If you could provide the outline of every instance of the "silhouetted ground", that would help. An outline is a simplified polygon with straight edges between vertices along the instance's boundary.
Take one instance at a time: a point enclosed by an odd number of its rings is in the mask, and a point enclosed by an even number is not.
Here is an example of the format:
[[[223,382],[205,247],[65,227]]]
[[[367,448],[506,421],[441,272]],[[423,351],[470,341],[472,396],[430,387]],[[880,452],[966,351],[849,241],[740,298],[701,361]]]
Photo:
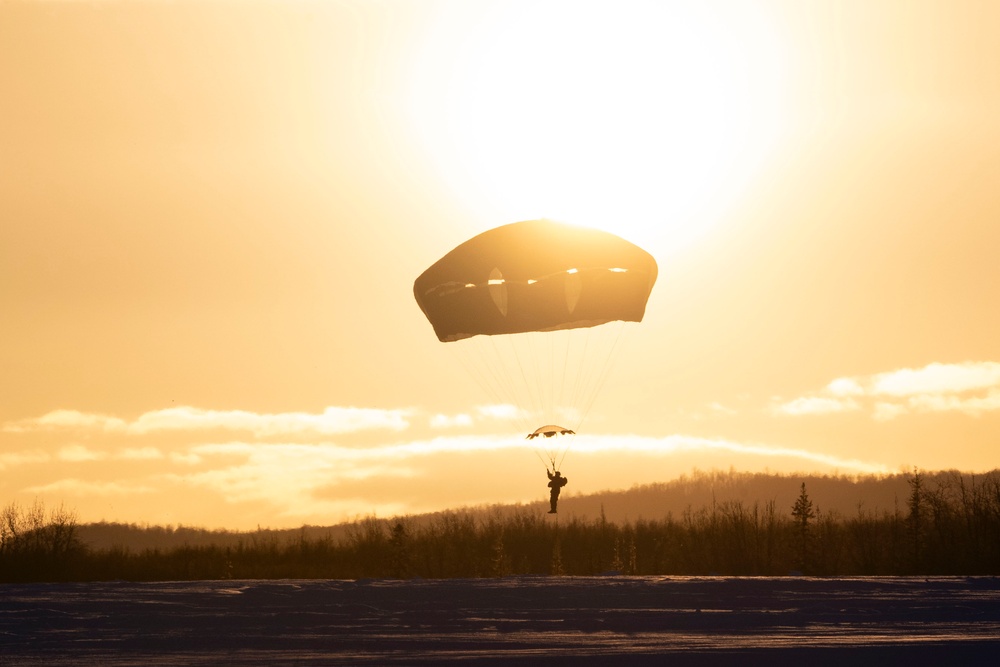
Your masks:
[[[158,581],[240,579],[468,578],[534,574],[591,576],[610,571],[647,576],[780,576],[792,573],[820,576],[1000,576],[1000,470],[976,476],[947,472],[898,478],[910,491],[890,509],[874,510],[864,504],[874,496],[863,492],[852,514],[820,509],[820,499],[800,481],[794,503],[749,498],[749,485],[766,482],[769,477],[737,473],[704,475],[691,482],[633,491],[664,499],[677,492],[717,489],[748,498],[718,500],[657,520],[641,519],[617,523],[604,517],[581,519],[570,510],[577,499],[567,499],[567,512],[554,515],[526,506],[495,506],[392,519],[369,517],[331,528],[303,527],[299,530],[234,533],[178,527],[145,527],[110,524],[75,525],[72,513],[61,509],[48,513],[38,504],[26,509],[14,504],[3,509],[0,524],[0,581],[10,583],[88,581]],[[833,497],[824,482],[861,490],[872,479],[854,482],[841,478],[819,478],[823,497]],[[95,531],[104,537],[92,542]]]
[[[723,578],[606,576],[602,577],[516,577],[497,579],[312,581],[237,581],[130,583],[26,584],[0,586],[0,665],[311,665],[569,664],[772,665],[880,664],[893,665],[991,664],[1000,650],[1000,579],[992,577],[956,578]]]

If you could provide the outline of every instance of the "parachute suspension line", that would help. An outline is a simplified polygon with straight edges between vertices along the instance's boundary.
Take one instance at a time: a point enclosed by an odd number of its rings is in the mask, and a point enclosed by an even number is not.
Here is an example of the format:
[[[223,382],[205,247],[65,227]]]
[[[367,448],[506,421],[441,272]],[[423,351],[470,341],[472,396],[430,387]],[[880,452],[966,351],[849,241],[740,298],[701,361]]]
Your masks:
[[[597,380],[591,390],[590,394],[586,399],[578,426],[582,426],[583,421],[589,414],[601,390],[607,381],[609,377],[618,353],[619,345],[626,327],[625,322],[619,321],[616,325],[613,339],[610,350],[607,355],[598,374]]]
[[[532,450],[539,459],[546,467],[547,470],[551,461],[553,466],[555,465],[554,460],[548,460],[543,456],[541,452],[534,448]]]
[[[453,349],[456,357],[464,369],[480,388],[485,396],[496,404],[509,406],[516,411],[512,416],[517,430],[528,429],[528,420],[518,407],[517,397],[519,393],[510,365],[506,363],[504,356],[497,346],[494,337],[484,337],[490,339],[488,344],[483,339],[455,342]]]
[[[578,431],[582,420],[582,411],[584,406],[582,397],[588,394],[587,387],[590,380],[589,376],[593,367],[591,348],[595,334],[595,328],[587,328],[580,331],[581,342],[582,346],[578,356],[582,360],[591,360],[591,363],[577,363],[575,382],[573,386],[573,395],[572,404],[576,412],[573,423],[573,429]]]
[[[539,391],[545,393],[547,398],[543,406],[543,420],[554,423],[565,423],[567,418],[566,409],[573,410],[577,407],[575,401],[567,404],[566,400],[572,366],[574,340],[580,336],[576,329],[542,333],[542,346],[545,347],[547,338],[547,356],[544,352],[538,367]],[[545,448],[549,466],[554,470],[558,470],[570,444],[565,436],[555,436],[551,444]],[[574,364],[576,372],[572,378],[579,383],[579,372],[585,357],[579,355]]]
[[[534,345],[536,371],[535,376],[539,383],[538,389],[541,397],[541,410],[545,421],[551,421],[555,420],[554,411],[553,395],[554,389],[552,371],[553,362],[551,354],[553,336],[549,335],[537,338]]]
[[[496,403],[500,404],[508,402],[501,394],[503,384],[502,379],[495,366],[491,365],[490,359],[482,356],[471,354],[468,346],[460,342],[456,351],[455,355],[464,369],[486,395]],[[471,361],[475,358],[478,363]]]
[[[564,351],[559,393],[559,405],[565,405],[566,401],[566,396],[567,376],[570,366],[570,351],[572,340],[572,330],[566,334],[566,341],[564,347]]]
[[[539,415],[544,414],[546,405],[544,394],[544,380],[542,376],[542,367],[539,359],[535,336],[531,333],[522,334],[525,359],[525,363],[527,367],[525,381],[534,383],[529,387],[533,400],[533,410],[536,414],[535,420],[545,419]]]
[[[550,412],[555,410],[559,406],[556,400],[556,375],[555,368],[556,364],[555,347],[555,336],[547,336],[549,350],[547,356],[549,369],[548,376],[548,404],[547,408]]]
[[[566,445],[562,447],[559,451],[555,452],[551,457],[553,468],[553,470],[559,470],[562,466],[569,449],[569,442],[567,441]]]
[[[574,419],[571,423],[572,430],[578,430],[577,416],[571,413],[578,412],[579,406],[577,398],[586,358],[586,345],[587,333],[576,330],[568,330],[566,334],[562,360],[560,387],[560,407],[569,408],[569,413],[559,415],[559,420]],[[563,436],[558,439],[558,444],[550,453],[554,470],[560,469],[572,441]],[[583,352],[579,353],[577,349],[581,332],[584,339]],[[567,392],[573,397],[567,405],[566,400]]]
[[[515,359],[520,376],[523,389],[520,393],[527,395],[532,409],[531,412],[537,412],[538,406],[538,399],[536,395],[536,387],[529,381],[528,374],[525,370],[524,363],[519,352],[517,343],[514,339],[517,335],[509,336],[504,337],[507,341],[510,347],[513,358]],[[519,415],[522,422],[528,417],[524,415]],[[525,430],[531,430],[526,426],[521,426]],[[516,393],[512,395],[513,399],[519,394]]]
[[[528,385],[519,357],[513,343],[508,337],[504,337],[511,349],[511,353],[506,353],[500,349],[496,336],[488,336],[490,342],[497,368],[500,369],[503,381],[502,385],[507,395],[505,402],[515,410],[514,421],[519,431],[529,430],[529,420],[520,406],[524,404],[518,397],[525,394],[524,388]],[[505,362],[511,357],[515,358],[520,374],[520,383],[515,375],[511,364]]]
[[[591,340],[594,335],[594,327],[590,327],[581,330],[583,337],[583,342],[582,349],[576,360],[575,378],[572,395],[573,395],[572,404],[578,411],[582,404],[581,399],[581,395],[586,393],[585,386],[588,380],[587,365],[582,361],[589,358],[588,350],[590,346]],[[574,425],[574,430],[578,430],[582,419],[582,413],[576,415],[576,419]]]
[[[560,406],[556,401],[556,381],[557,377],[555,371],[556,362],[555,353],[555,340],[559,337],[549,333],[538,337],[535,343],[535,360],[537,372],[535,376],[539,383],[539,392],[541,396],[541,410],[544,415],[543,420],[549,422],[560,422],[557,411]]]
[[[554,342],[551,358],[553,367],[553,375],[551,380],[553,392],[552,408],[553,416],[557,423],[562,424],[567,423],[567,411],[572,411],[571,392],[571,386],[572,382],[571,369],[573,365],[572,358],[572,331],[558,331],[559,340]]]
[[[578,361],[574,370],[572,393],[573,391],[572,405],[576,413],[573,418],[573,430],[578,431],[583,420],[583,402],[581,397],[587,394],[586,387],[589,380],[589,371],[593,364],[590,351],[592,339],[594,335],[594,328],[588,327],[577,332],[577,337],[575,353]],[[584,360],[590,360],[592,363],[583,363]]]
[[[542,453],[536,449],[533,449],[533,451],[538,458],[538,460],[545,464],[545,469],[548,470],[550,466],[554,472],[560,468],[556,468],[556,458],[550,454],[546,454],[546,456],[542,456]]]

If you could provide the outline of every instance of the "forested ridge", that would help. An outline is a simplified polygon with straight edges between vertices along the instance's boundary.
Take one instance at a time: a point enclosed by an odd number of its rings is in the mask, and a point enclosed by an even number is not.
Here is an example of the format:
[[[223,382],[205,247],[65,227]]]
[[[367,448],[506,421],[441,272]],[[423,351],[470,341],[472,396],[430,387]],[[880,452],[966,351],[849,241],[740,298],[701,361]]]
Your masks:
[[[879,477],[801,476],[728,472],[696,473],[668,483],[563,498],[558,516],[546,515],[542,504],[466,508],[424,515],[387,518],[365,517],[337,526],[244,532],[104,523],[78,525],[71,509],[9,504],[0,513],[0,581],[161,580],[287,578],[402,578],[493,577],[517,574],[588,575],[612,572],[630,575],[981,575],[1000,575],[1000,469],[988,473],[920,472]]]

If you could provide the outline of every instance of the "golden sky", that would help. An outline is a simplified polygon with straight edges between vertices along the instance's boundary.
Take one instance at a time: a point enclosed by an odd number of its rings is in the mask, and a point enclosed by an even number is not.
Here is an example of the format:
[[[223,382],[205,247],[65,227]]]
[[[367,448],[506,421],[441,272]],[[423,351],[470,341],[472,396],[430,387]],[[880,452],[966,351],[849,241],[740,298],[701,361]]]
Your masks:
[[[961,1],[464,2],[460,0],[64,1],[0,2],[0,503],[41,501],[76,509],[80,519],[252,528],[289,526],[545,497],[543,468],[518,424],[471,379],[452,347],[438,342],[412,297],[413,279],[448,250],[482,231],[511,222],[542,217],[603,228],[638,244],[657,257],[659,276],[642,323],[624,334],[608,377],[566,457],[567,495],[672,479],[692,469],[869,472],[994,469],[1000,438],[1000,3]]]

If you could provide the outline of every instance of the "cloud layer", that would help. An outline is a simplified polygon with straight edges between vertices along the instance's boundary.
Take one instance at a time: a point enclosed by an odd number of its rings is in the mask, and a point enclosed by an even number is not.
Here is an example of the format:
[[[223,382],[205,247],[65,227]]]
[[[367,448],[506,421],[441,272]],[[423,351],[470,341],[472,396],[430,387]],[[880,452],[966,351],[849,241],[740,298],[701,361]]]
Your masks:
[[[406,514],[474,504],[530,500],[545,491],[536,469],[548,442],[527,441],[513,423],[523,416],[513,406],[482,406],[454,415],[403,409],[329,407],[320,412],[257,413],[249,411],[175,407],[150,411],[133,418],[63,409],[0,425],[5,445],[0,455],[0,489],[29,498],[40,495],[81,509],[81,515],[96,521],[116,503],[125,520],[163,522],[173,518],[191,524],[240,526],[310,522],[331,523],[369,514]],[[867,449],[832,449],[679,434],[661,436],[584,434],[571,437],[573,479],[580,489],[620,488],[667,479],[696,467],[795,472],[887,473],[899,466],[865,458]],[[770,413],[780,418],[859,413],[883,422],[916,413],[952,413],[975,416],[1000,410],[1000,362],[967,362],[835,378],[819,390],[788,400],[775,400]],[[710,428],[739,419],[739,412],[714,403],[706,413]]]
[[[13,433],[46,430],[97,430],[105,432],[139,435],[165,431],[186,431],[219,429],[250,432],[259,437],[308,433],[332,435],[379,429],[401,431],[408,427],[409,410],[387,410],[351,407],[328,407],[321,413],[293,413],[261,414],[240,410],[219,411],[183,406],[147,412],[131,421],[112,416],[61,409],[50,412],[40,417],[5,423],[2,430]]]
[[[477,422],[498,424],[494,409],[475,410],[468,418],[419,413],[414,410],[369,410],[330,407],[319,414],[255,414],[250,412],[173,408],[146,413],[133,420],[64,409],[3,425],[8,442],[45,440],[45,446],[0,454],[0,469],[14,473],[5,479],[20,480],[15,492],[72,504],[88,520],[99,520],[110,509],[125,520],[212,525],[212,516],[240,516],[215,522],[239,528],[264,524],[331,523],[369,514],[405,514],[476,504],[532,500],[545,490],[539,455],[551,442],[529,441],[506,425],[498,435],[473,431]],[[580,435],[568,439],[575,483],[581,489],[620,488],[667,479],[697,467],[786,470],[835,470],[852,473],[888,471],[882,464],[789,447],[692,436]],[[392,440],[362,446],[343,437],[352,430],[383,429]],[[418,420],[423,429],[404,438],[398,432]],[[241,432],[232,440],[217,438],[226,431]]]
[[[987,361],[971,362],[954,364],[933,363],[918,369],[907,368],[860,377],[845,377],[834,379],[824,389],[787,401],[779,401],[774,408],[774,413],[793,416],[814,415],[867,410],[875,420],[887,421],[914,412],[957,412],[972,416],[1000,410],[1000,363]]]

